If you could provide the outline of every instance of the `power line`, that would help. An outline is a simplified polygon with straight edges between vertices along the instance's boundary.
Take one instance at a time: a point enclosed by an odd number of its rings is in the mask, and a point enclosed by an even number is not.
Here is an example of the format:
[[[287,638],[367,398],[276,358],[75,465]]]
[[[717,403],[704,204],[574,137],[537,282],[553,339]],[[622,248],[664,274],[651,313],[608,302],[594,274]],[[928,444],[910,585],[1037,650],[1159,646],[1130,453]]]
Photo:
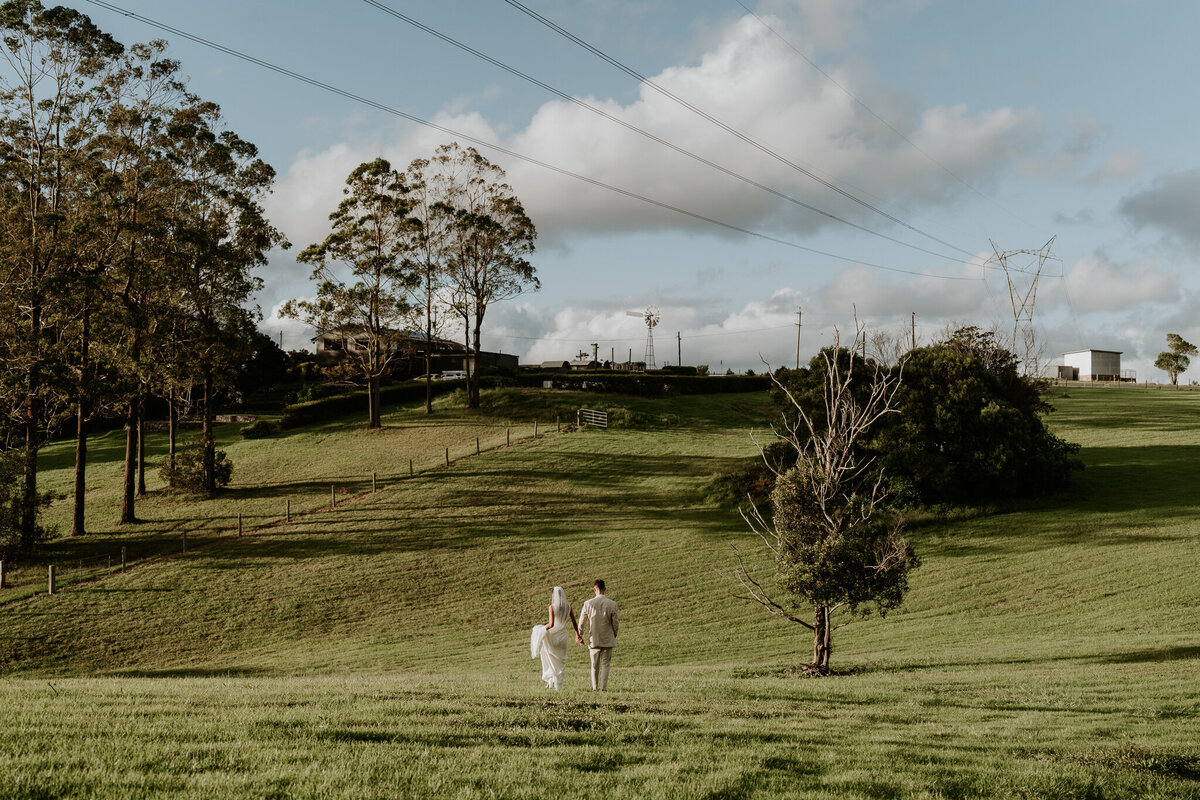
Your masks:
[[[880,115],[865,102],[806,55],[796,46],[762,18],[741,0],[733,0],[764,28],[779,40],[801,59],[839,89],[859,106],[929,161],[941,169],[959,183],[983,199],[987,200],[1014,219],[1032,228],[1036,226],[1020,217],[967,181],[920,146]]]
[[[368,5],[432,36],[544,90],[626,129],[717,171],[823,217],[863,232],[935,257],[958,260],[958,256],[950,256],[921,247],[858,224],[766,185],[732,169],[724,166],[605,111],[600,108],[555,87],[508,64],[376,0],[362,0]]]
[[[973,258],[974,254],[912,225],[816,174],[773,149],[675,94],[613,57],[517,0],[503,0],[508,4],[595,55],[616,68],[735,137],[781,163],[797,171],[851,201],[915,233]]]
[[[468,134],[416,116],[363,96],[310,77],[232,48],[101,0],[85,0],[89,3],[158,29],[309,85],[395,116],[582,182],[683,216],[748,236],[835,260],[880,270],[945,280],[975,280],[967,277],[928,273],[865,261],[810,247],[719,220],[648,197],[563,168]]]

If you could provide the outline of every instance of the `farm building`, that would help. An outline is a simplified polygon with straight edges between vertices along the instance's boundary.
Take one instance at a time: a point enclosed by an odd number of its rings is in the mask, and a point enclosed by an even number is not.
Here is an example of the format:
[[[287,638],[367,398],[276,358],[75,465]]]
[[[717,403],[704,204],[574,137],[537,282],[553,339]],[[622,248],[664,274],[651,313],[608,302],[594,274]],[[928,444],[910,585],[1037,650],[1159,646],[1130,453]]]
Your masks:
[[[1083,381],[1121,381],[1121,351],[1113,351],[1089,349],[1064,353],[1064,364],[1071,372],[1071,379]],[[1064,377],[1065,369],[1060,369],[1060,377]]]
[[[460,370],[493,367],[505,370],[516,370],[518,360],[516,355],[484,351],[478,353],[478,364],[475,353],[468,354],[463,344],[440,338],[434,338],[431,358],[433,371]],[[367,336],[358,329],[339,329],[319,332],[311,341],[315,344],[316,357],[320,360],[336,360],[367,347]],[[411,373],[422,366],[425,353],[425,338],[421,333],[388,331],[386,345],[389,351],[400,353],[402,357],[397,359],[396,368],[403,372],[402,363],[407,363],[407,371]]]

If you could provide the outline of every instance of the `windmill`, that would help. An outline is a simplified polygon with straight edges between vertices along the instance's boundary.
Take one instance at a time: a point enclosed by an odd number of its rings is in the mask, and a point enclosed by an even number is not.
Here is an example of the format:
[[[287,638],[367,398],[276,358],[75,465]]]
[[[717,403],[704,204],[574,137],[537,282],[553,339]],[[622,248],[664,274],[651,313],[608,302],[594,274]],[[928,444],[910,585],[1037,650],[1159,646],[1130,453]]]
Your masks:
[[[656,305],[650,305],[642,312],[626,311],[626,315],[643,319],[647,327],[647,334],[644,360],[648,369],[656,369],[653,338],[653,330],[660,320],[660,311]]]

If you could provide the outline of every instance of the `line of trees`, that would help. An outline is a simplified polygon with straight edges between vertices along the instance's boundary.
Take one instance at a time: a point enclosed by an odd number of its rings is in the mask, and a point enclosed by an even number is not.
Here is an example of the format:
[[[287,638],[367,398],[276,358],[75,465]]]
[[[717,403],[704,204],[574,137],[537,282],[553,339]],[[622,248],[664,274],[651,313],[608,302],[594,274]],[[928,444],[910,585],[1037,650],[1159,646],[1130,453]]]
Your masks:
[[[47,498],[38,490],[38,452],[49,436],[74,422],[77,436],[72,534],[84,534],[88,424],[100,414],[124,418],[126,437],[122,523],[136,522],[135,497],[145,491],[144,420],[147,403],[156,396],[170,408],[168,467],[175,469],[177,416],[193,405],[203,420],[200,460],[204,489],[216,489],[213,403],[254,341],[256,317],[245,305],[259,284],[252,271],[273,247],[288,244],[264,217],[260,201],[273,184],[274,171],[257,157],[256,147],[224,128],[219,108],[188,91],[178,62],[166,57],[163,40],[125,47],[77,11],[28,0],[10,0],[0,5],[0,396],[4,474],[20,474],[20,485],[0,522],[0,550],[28,554],[44,534],[36,516]]]
[[[489,305],[540,287],[530,256],[537,232],[511,187],[503,181],[506,173],[472,148],[452,143],[440,146],[430,159],[415,159],[403,173],[382,158],[359,165],[347,176],[344,198],[330,217],[331,231],[324,241],[308,246],[297,259],[313,266],[317,290],[314,300],[294,300],[284,305],[282,314],[300,319],[320,331],[339,332],[355,344],[348,353],[368,387],[368,426],[380,428],[379,382],[411,330],[419,331],[425,346],[426,413],[432,413],[432,358],[436,339],[452,318],[462,322],[467,356],[474,354],[475,370],[468,359],[468,407],[479,408],[479,357],[483,324]]]

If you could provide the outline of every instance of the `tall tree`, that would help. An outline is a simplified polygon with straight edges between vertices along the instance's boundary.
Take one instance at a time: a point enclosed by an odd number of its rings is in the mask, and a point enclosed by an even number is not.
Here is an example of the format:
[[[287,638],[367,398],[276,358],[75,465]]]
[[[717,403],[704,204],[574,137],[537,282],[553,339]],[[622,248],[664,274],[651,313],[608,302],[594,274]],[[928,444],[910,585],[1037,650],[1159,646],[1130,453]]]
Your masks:
[[[1154,366],[1167,372],[1172,385],[1177,385],[1179,375],[1186,371],[1190,365],[1190,357],[1197,355],[1198,351],[1196,346],[1182,338],[1178,333],[1168,333],[1166,339],[1169,350],[1159,354],[1154,362]]]
[[[382,157],[359,165],[348,176],[342,202],[330,217],[332,231],[324,241],[303,249],[297,260],[314,265],[313,278],[320,281],[315,301],[292,301],[284,306],[283,313],[299,318],[321,331],[342,336],[344,354],[352,359],[367,382],[369,428],[382,428],[380,404],[380,380],[398,351],[403,328],[412,311],[408,295],[419,283],[420,277],[412,272],[408,249],[416,223],[408,216],[412,206],[402,176]]]
[[[267,253],[274,246],[288,247],[286,239],[266,220],[260,201],[274,183],[274,169],[257,157],[257,148],[230,131],[222,131],[220,111],[215,104],[196,100],[178,109],[167,125],[167,158],[172,165],[175,190],[169,218],[174,246],[166,256],[182,279],[174,300],[187,320],[187,353],[179,358],[189,365],[200,391],[203,488],[209,493],[216,492],[215,406],[219,392],[232,386],[238,364],[246,358],[257,312],[246,309],[247,301],[262,284],[252,270],[266,263]]]
[[[541,287],[535,269],[526,257],[535,249],[536,230],[510,186],[504,182],[505,172],[472,148],[463,149],[456,143],[438,147],[435,157],[452,180],[445,201],[454,214],[447,244],[449,250],[448,263],[454,308],[463,319],[467,351],[474,354],[474,369],[468,358],[468,399],[470,408],[479,408],[479,359],[482,326],[489,305]]]
[[[83,230],[76,224],[84,190],[79,183],[80,165],[87,157],[99,124],[95,102],[100,86],[123,47],[79,12],[61,7],[46,9],[38,0],[10,0],[0,7],[0,28],[2,32],[0,90],[0,233],[3,237],[0,281],[4,286],[0,318],[8,327],[0,356],[11,379],[5,385],[17,395],[11,404],[24,437],[19,550],[28,551],[38,537],[37,455],[50,423],[68,403],[68,394],[50,391],[54,376],[67,374],[66,364],[56,363],[65,350],[53,345],[62,333],[61,324],[73,314],[61,304],[73,302],[73,295],[64,291]]]
[[[448,271],[448,239],[454,219],[453,208],[446,202],[453,185],[453,174],[446,171],[451,165],[444,156],[432,159],[416,159],[409,165],[405,177],[411,207],[409,213],[410,218],[408,254],[416,279],[411,292],[414,309],[420,316],[424,347],[424,370],[426,389],[426,414],[433,414],[432,368],[434,349],[444,321],[442,310]]]
[[[777,433],[796,453],[795,463],[778,472],[769,518],[755,509],[744,517],[774,558],[777,589],[760,580],[738,551],[735,577],[743,592],[737,596],[760,604],[774,615],[807,628],[812,634],[812,658],[806,670],[813,674],[828,675],[833,632],[874,606],[881,615],[900,605],[907,587],[907,575],[919,563],[897,519],[880,512],[887,495],[884,477],[861,445],[879,419],[896,412],[893,403],[899,384],[899,375],[879,366],[855,359],[836,341],[820,353],[825,362],[820,422],[807,411],[808,404],[781,383],[775,384],[788,400],[789,408]],[[870,365],[866,392],[855,373]]]

